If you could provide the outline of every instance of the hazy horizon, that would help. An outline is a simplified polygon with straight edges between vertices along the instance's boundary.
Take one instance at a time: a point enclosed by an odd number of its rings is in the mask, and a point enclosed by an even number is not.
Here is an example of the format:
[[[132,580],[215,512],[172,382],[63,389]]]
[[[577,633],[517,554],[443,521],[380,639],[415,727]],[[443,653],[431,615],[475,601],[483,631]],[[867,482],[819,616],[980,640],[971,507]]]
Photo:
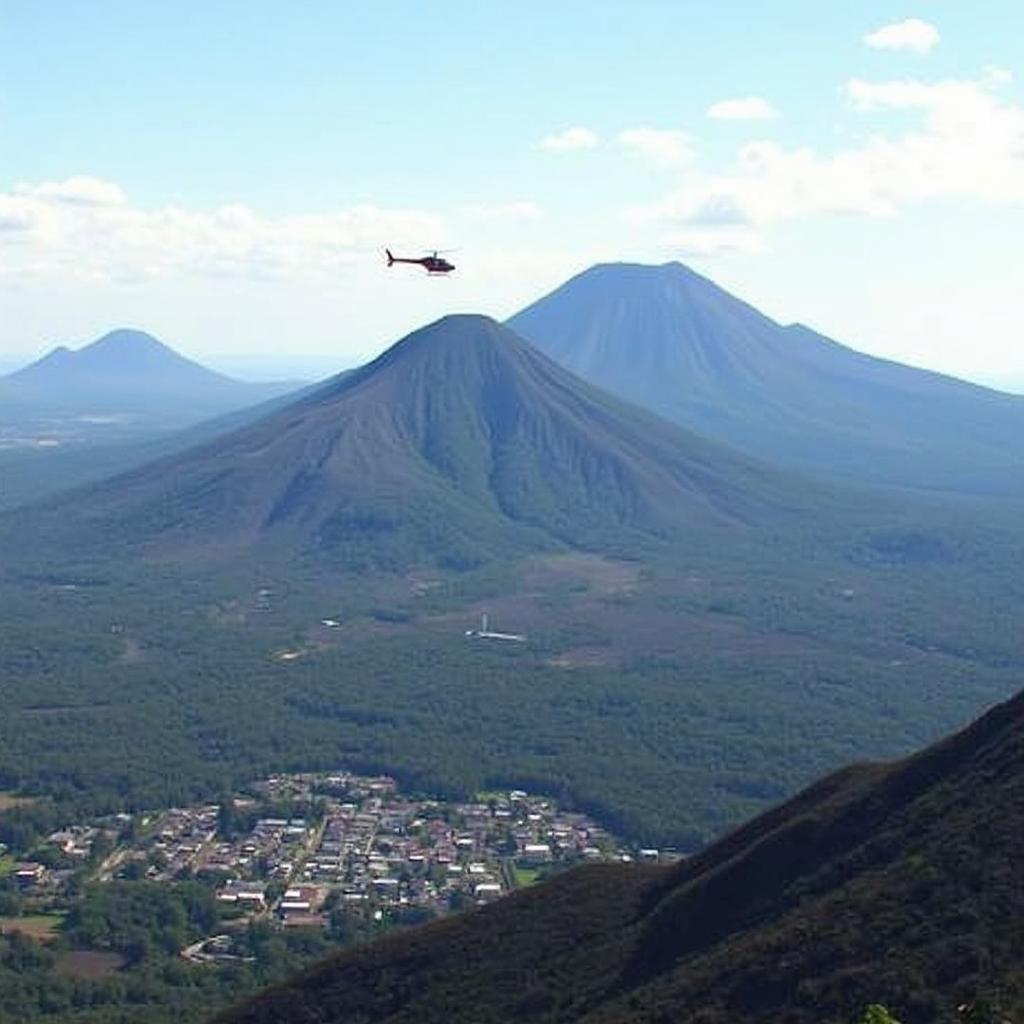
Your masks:
[[[184,339],[170,339],[159,335],[144,324],[118,324],[105,328],[92,337],[56,340],[37,351],[18,354],[0,353],[0,376],[8,375],[41,358],[60,345],[76,350],[85,347],[110,331],[125,327],[149,333],[181,354],[200,363],[208,368],[239,380],[256,382],[277,381],[315,382],[360,365],[370,360],[406,335],[429,321],[424,321],[389,339],[382,339],[377,347],[360,345],[354,348],[367,352],[362,358],[353,358],[340,351],[336,355],[326,352],[234,352],[198,350]],[[936,366],[906,362],[912,367],[944,373],[974,383],[1012,393],[1024,394],[1024,372],[955,373]],[[847,344],[841,337],[832,337],[834,341]]]
[[[400,3],[371,11],[315,2],[296,12],[250,10],[234,3],[194,8],[191,15],[115,2],[95,11],[68,9],[56,26],[43,6],[19,5],[5,13],[5,95],[0,120],[8,160],[0,176],[0,353],[7,362],[37,356],[57,342],[85,343],[118,323],[137,323],[194,359],[253,357],[275,374],[288,371],[280,346],[308,354],[307,365],[353,365],[416,327],[450,311],[479,310],[502,319],[588,265],[609,260],[684,261],[781,322],[800,321],[858,350],[972,379],[1024,380],[1019,338],[1024,270],[1015,253],[1024,227],[1024,90],[1015,77],[1024,10],[1006,0],[987,5],[985,19],[949,2],[908,13],[877,0],[843,11],[794,0],[765,9],[743,0],[727,10],[653,1],[638,10],[605,3],[495,11],[457,2],[439,19],[433,10]],[[385,268],[383,247],[409,254],[454,246],[455,275],[438,281],[411,267]]]

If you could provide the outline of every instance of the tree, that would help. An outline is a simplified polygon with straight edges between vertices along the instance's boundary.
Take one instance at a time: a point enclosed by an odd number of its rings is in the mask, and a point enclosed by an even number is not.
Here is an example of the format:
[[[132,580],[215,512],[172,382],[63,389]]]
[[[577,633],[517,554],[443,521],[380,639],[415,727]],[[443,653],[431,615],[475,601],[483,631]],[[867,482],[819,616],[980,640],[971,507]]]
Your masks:
[[[91,845],[87,863],[90,867],[99,865],[114,851],[114,843],[109,833],[105,831],[101,831],[95,837]]]
[[[868,1006],[860,1020],[859,1024],[900,1024],[885,1005],[875,1003]]]
[[[17,892],[10,890],[0,890],[0,917],[17,917],[21,915],[22,909],[22,902]]]
[[[455,890],[449,895],[448,900],[449,909],[453,912],[458,913],[468,909],[473,905],[472,898],[464,892],[460,890]]]
[[[235,838],[238,830],[238,817],[234,800],[230,794],[222,794],[218,802],[217,833],[223,840],[230,841]]]
[[[136,881],[140,880],[144,877],[145,871],[143,863],[137,860],[130,860],[125,864],[121,870],[121,875],[125,880]]]

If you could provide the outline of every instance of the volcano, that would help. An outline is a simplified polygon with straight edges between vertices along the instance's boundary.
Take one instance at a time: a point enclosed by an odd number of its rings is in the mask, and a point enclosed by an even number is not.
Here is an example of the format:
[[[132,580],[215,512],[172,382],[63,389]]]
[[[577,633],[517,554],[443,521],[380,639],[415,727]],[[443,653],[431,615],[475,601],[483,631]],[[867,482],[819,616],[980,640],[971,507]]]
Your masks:
[[[660,265],[609,264],[592,267],[511,318],[508,325],[562,365],[591,382],[698,433],[774,463],[857,482],[979,493],[1024,493],[1024,400],[938,374],[861,354],[798,324],[782,326],[680,263]]]
[[[351,564],[395,565],[429,561],[460,568],[493,557],[566,546],[617,546],[667,541],[697,532],[757,528],[799,513],[806,503],[793,480],[611,397],[575,377],[491,319],[469,315],[447,317],[404,338],[364,368],[331,381],[264,419],[206,444],[110,480],[53,507],[59,520],[71,523],[79,538],[116,535],[122,544],[152,546],[171,553],[198,549],[228,552],[263,544],[282,550],[313,552]]]

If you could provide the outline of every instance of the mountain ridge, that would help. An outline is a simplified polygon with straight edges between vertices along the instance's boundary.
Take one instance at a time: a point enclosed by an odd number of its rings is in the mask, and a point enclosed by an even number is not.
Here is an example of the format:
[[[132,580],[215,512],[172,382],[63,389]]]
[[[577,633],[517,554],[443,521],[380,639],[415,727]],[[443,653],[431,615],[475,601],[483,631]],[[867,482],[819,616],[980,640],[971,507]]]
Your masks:
[[[484,909],[338,955],[217,1019],[218,1024],[337,1024],[363,1020],[380,1024],[522,1020],[587,1024],[650,1024],[667,1021],[835,1024],[857,1020],[868,1003],[886,1003],[905,1024],[957,1021],[958,1004],[997,995],[1006,1014],[1024,1008],[1024,972],[1020,967],[1021,938],[1014,922],[1024,898],[1014,880],[1022,849],[1020,799],[1024,792],[1024,695],[1017,695],[953,736],[901,761],[859,765],[838,771],[677,866],[660,868],[584,867]]]
[[[9,402],[71,409],[110,406],[117,409],[146,410],[155,403],[172,412],[179,403],[194,404],[200,418],[262,401],[299,387],[295,382],[250,383],[233,379],[186,357],[145,331],[120,327],[76,350],[60,344],[33,362],[0,378],[0,392]]]
[[[1024,402],[1020,397],[860,353],[799,324],[783,326],[682,264],[671,263],[656,267],[637,264],[602,264],[588,269],[510,318],[508,324],[554,359],[590,381],[705,436],[772,462],[855,482],[981,492],[1024,493],[1024,457],[1018,441],[1024,431]]]
[[[542,548],[612,529],[650,538],[666,537],[690,526],[725,529],[794,513],[799,489],[786,476],[679,429],[587,386],[488,317],[461,315],[444,318],[407,336],[363,368],[330,380],[269,417],[192,450],[95,486],[75,503],[116,517],[120,494],[145,519],[166,524],[153,535],[194,527],[237,543],[294,533],[319,550],[349,545],[353,536],[406,548],[448,535],[456,561],[522,545]],[[457,555],[459,533],[467,539],[463,555]]]

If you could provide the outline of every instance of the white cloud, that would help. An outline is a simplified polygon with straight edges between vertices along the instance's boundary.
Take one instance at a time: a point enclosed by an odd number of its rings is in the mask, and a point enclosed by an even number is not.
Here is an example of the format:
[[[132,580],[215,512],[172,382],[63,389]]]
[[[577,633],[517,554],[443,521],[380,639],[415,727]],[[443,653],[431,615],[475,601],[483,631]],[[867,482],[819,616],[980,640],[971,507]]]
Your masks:
[[[8,195],[0,194],[0,232],[30,232],[37,226],[37,213],[32,202],[18,195]]]
[[[888,24],[867,35],[864,39],[865,44],[874,49],[895,50],[907,50],[921,54],[927,53],[939,42],[940,36],[936,26],[917,18],[911,18]]]
[[[985,69],[982,77],[977,80],[952,79],[929,83],[914,79],[893,80],[882,82],[871,82],[860,79],[850,79],[845,86],[845,92],[855,108],[864,111],[874,111],[888,109],[918,109],[942,116],[957,110],[970,117],[990,111],[992,107],[1002,102],[994,95],[998,89],[1012,81],[1012,73],[1004,69],[989,66]]]
[[[77,177],[61,183],[19,184],[9,193],[0,192],[0,275],[59,276],[81,280],[138,280],[181,277],[229,277],[319,282],[383,245],[443,245],[447,239],[444,219],[427,211],[361,205],[335,211],[266,218],[244,205],[231,204],[212,210],[191,210],[176,206],[149,208],[132,205],[116,183]]]
[[[554,152],[566,152],[583,150],[595,148],[599,141],[597,134],[589,128],[576,126],[568,128],[561,132],[549,135],[542,139],[540,143],[541,148]]]
[[[651,207],[636,207],[629,211],[628,217],[636,223],[664,217],[677,222],[696,227],[732,227],[749,225],[754,219],[740,197],[710,181],[693,187],[681,190],[668,202]]]
[[[707,116],[712,119],[741,121],[750,120],[763,121],[778,118],[778,112],[765,98],[757,96],[748,96],[723,100],[715,103],[707,109]]]
[[[1001,87],[1012,83],[1014,79],[1013,73],[1009,70],[995,65],[986,65],[983,69],[983,73],[981,83],[991,89],[997,89]]]
[[[964,199],[991,204],[1024,204],[1024,108],[999,95],[998,88],[1007,81],[1005,73],[989,69],[979,80],[950,80],[930,83],[913,80],[870,82],[854,78],[844,90],[854,110],[866,115],[897,111],[918,113],[919,123],[900,134],[872,134],[863,143],[825,154],[809,146],[785,147],[770,141],[753,141],[741,147],[731,168],[721,174],[688,175],[674,192],[659,203],[629,210],[629,217],[637,223],[661,223],[674,229],[715,226],[762,228],[775,222],[808,215],[841,213],[891,217],[908,205],[928,201]]]
[[[127,201],[124,192],[116,183],[88,176],[73,176],[59,182],[44,182],[35,184],[23,183],[16,184],[13,190],[15,194],[49,201],[89,206],[113,206],[122,205]]]
[[[539,220],[544,214],[541,208],[536,202],[525,200],[500,203],[467,203],[458,208],[460,212],[475,219],[485,221],[528,222]]]
[[[661,167],[679,167],[689,163],[692,158],[692,148],[691,139],[681,131],[654,129],[645,126],[621,132],[618,137],[619,144]]]
[[[703,229],[699,228],[668,232],[661,241],[675,256],[688,259],[707,258],[733,253],[762,253],[767,251],[767,245],[759,232],[745,227],[722,227]]]

